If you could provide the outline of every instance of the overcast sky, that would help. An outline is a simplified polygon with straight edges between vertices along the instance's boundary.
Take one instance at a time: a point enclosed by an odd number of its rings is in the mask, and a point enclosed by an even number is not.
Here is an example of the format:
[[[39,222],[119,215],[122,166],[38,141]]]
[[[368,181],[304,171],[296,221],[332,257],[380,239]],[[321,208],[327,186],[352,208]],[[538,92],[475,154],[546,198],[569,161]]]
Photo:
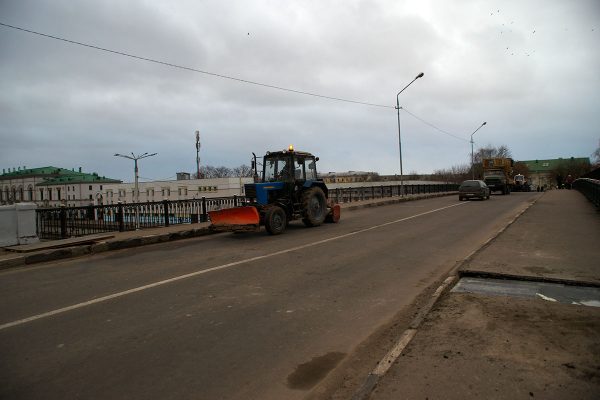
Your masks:
[[[195,130],[201,131],[201,164],[233,167],[249,163],[252,150],[258,155],[290,145],[320,156],[320,172],[358,170],[391,174],[399,172],[398,129],[395,106],[396,94],[420,72],[425,74],[400,95],[400,105],[419,118],[400,111],[404,173],[422,173],[470,162],[470,135],[484,120],[488,123],[474,135],[475,147],[507,145],[516,160],[590,156],[600,142],[600,2],[596,0],[491,1],[403,0],[204,1],[0,0],[0,22],[53,36],[207,72],[310,93],[385,106],[371,106],[302,95],[121,56],[0,26],[0,168],[50,166],[76,168],[127,181],[133,180],[133,162],[112,156],[116,153],[159,153],[140,162],[140,174],[145,180],[170,178],[180,171],[196,171]]]

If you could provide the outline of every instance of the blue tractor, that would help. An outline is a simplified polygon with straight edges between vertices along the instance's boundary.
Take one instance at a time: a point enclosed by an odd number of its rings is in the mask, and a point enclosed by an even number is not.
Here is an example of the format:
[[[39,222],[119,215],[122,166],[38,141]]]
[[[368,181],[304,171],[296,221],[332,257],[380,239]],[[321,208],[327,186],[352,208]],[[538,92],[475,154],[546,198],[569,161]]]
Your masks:
[[[295,150],[290,146],[288,150],[272,152],[267,152],[263,159],[262,177],[258,178],[256,155],[252,163],[256,183],[245,184],[245,195],[247,200],[245,206],[209,212],[211,223],[211,231],[251,231],[260,229],[260,225],[264,225],[268,233],[274,235],[282,233],[290,221],[301,219],[306,226],[311,227],[318,226],[325,222],[338,222],[340,217],[340,206],[328,200],[328,189],[324,182],[318,178],[316,164],[319,158],[309,153]]]

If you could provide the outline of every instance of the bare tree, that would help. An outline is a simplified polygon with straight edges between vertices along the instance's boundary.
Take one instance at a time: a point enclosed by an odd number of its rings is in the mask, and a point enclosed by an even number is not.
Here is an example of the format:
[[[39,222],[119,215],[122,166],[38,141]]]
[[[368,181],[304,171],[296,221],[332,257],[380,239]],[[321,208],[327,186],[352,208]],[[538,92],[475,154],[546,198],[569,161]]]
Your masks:
[[[220,166],[220,167],[215,168],[215,178],[225,178],[233,176],[233,171],[229,168],[224,166]]]
[[[521,174],[527,177],[529,177],[530,172],[528,167],[527,166],[524,162],[516,162],[513,167],[513,171],[515,175],[517,174]]]
[[[478,149],[474,155],[474,164],[481,164],[483,159],[494,158],[512,158],[512,154],[510,150],[506,145],[503,145],[496,147],[489,145]]]
[[[435,170],[431,176],[431,180],[436,180],[443,181],[447,182],[460,183],[465,180],[470,179],[470,164],[462,164],[460,165],[455,165],[448,169]]]
[[[594,163],[594,168],[599,168],[600,166],[600,146],[592,153],[593,165]]]
[[[243,164],[238,167],[234,168],[232,172],[234,177],[252,177],[253,175],[253,171],[249,165]]]
[[[558,187],[561,187],[564,182],[569,175],[574,179],[576,179],[590,172],[591,168],[589,161],[587,162],[572,158],[568,159],[564,159],[561,161],[550,171],[553,179],[555,180]]]
[[[244,164],[240,166],[233,169],[223,166],[216,167],[208,165],[200,167],[200,172],[201,178],[212,179],[216,178],[239,177],[252,177],[253,172],[250,166]]]
[[[214,167],[206,165],[207,166],[202,166],[200,169],[200,178],[209,179],[214,178]]]
[[[482,167],[484,159],[495,158],[512,158],[512,154],[507,145],[502,145],[495,147],[488,145],[485,147],[479,148],[474,155],[473,165],[474,171],[474,175],[477,179],[481,179],[483,176],[483,169]]]

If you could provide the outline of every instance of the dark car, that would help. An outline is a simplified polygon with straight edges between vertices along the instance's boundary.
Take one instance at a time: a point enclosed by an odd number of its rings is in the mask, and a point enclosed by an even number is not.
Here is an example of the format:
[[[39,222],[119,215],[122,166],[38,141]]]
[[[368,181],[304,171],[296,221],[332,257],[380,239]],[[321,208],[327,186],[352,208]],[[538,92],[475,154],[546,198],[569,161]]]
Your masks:
[[[465,199],[474,198],[479,198],[483,200],[490,198],[490,190],[484,181],[478,180],[467,180],[462,183],[459,188],[459,200],[461,201]]]

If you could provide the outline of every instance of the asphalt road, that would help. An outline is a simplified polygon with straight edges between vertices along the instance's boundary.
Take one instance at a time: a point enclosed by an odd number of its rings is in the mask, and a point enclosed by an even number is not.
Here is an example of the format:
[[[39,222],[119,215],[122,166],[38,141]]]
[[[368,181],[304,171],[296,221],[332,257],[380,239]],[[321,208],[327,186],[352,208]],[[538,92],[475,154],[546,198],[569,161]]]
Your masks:
[[[538,194],[534,193],[514,193],[509,196],[494,196],[488,201],[459,202],[456,196],[438,198],[346,212],[339,223],[309,229],[293,222],[282,236],[269,236],[264,233],[222,234],[101,254],[0,273],[0,398],[20,399],[127,398],[162,399],[302,399],[324,379],[328,372],[341,365],[380,328],[412,303],[418,294],[446,275],[448,271],[504,226]]]

